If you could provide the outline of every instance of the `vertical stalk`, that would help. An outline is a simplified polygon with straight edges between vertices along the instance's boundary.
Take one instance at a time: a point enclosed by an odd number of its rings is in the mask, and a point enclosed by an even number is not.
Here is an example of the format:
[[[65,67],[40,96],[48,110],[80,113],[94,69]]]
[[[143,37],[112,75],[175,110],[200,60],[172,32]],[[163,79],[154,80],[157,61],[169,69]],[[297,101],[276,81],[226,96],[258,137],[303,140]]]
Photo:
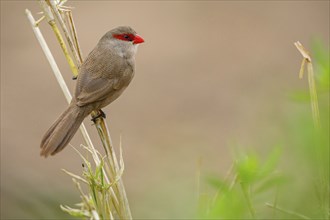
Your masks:
[[[75,65],[73,60],[70,55],[65,43],[58,28],[56,24],[55,19],[52,13],[51,12],[50,8],[45,1],[41,0],[39,0],[39,4],[43,11],[48,23],[51,27],[58,41],[67,60],[71,70],[74,76],[77,77],[78,74],[78,70]]]
[[[304,70],[305,66],[305,64],[307,65],[308,79],[310,96],[311,100],[311,104],[312,114],[314,125],[318,132],[320,128],[321,128],[319,111],[317,94],[315,82],[315,78],[313,68],[312,61],[311,57],[308,52],[299,41],[298,41],[294,43],[294,44],[301,54],[302,54],[303,58],[299,74],[299,78],[302,79],[303,77]]]
[[[247,201],[249,210],[251,214],[252,218],[256,219],[254,218],[256,218],[255,211],[254,207],[253,207],[250,194],[251,194],[250,191],[250,186],[247,186],[243,183],[241,183],[241,187],[243,191],[243,193]]]
[[[78,54],[79,58],[82,61],[83,60],[82,55],[81,49],[80,48],[79,41],[78,39],[76,30],[74,22],[72,15],[72,12],[70,11],[68,11],[67,14],[69,22],[71,26],[72,33],[75,46],[77,49]]]
[[[77,63],[78,67],[81,65],[82,61],[79,56],[77,50],[77,48],[75,47],[72,39],[62,17],[58,9],[57,1],[51,0],[38,0],[41,1],[46,1],[47,3],[51,8],[56,17],[59,22],[62,29],[65,35],[70,48]]]

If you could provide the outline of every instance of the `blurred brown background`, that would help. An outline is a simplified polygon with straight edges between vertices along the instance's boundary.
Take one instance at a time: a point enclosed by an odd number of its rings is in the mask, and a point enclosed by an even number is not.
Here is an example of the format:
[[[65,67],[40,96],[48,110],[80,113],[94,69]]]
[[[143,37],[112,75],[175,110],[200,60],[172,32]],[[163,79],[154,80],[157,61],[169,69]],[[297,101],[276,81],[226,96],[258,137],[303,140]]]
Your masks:
[[[259,148],[265,152],[274,144],[268,141],[280,139],[283,134],[282,124],[287,110],[287,93],[293,89],[306,86],[306,81],[298,81],[301,56],[292,43],[299,40],[308,48],[313,37],[319,37],[329,46],[329,1],[232,1],[121,1],[72,1],[67,4],[75,7],[74,18],[83,53],[85,57],[105,32],[118,25],[130,25],[147,41],[139,47],[135,79],[123,95],[105,110],[114,143],[118,147],[120,134],[123,140],[125,167],[124,180],[134,218],[192,218],[196,209],[196,179],[197,161],[202,158],[202,172],[223,175],[230,166],[232,154],[231,146]],[[36,1],[1,1],[1,218],[54,218],[65,215],[59,209],[59,204],[71,205],[79,201],[78,194],[69,176],[61,172],[62,168],[81,174],[81,160],[70,146],[54,157],[44,159],[39,156],[39,145],[41,137],[51,124],[66,107],[66,102],[27,20],[24,13],[25,8],[29,8],[35,16],[39,9]],[[71,89],[75,87],[70,71],[55,38],[46,22],[42,22],[41,29]],[[89,119],[85,119],[86,124],[96,145],[101,149],[100,143]],[[78,132],[71,144],[78,147],[83,141]]]

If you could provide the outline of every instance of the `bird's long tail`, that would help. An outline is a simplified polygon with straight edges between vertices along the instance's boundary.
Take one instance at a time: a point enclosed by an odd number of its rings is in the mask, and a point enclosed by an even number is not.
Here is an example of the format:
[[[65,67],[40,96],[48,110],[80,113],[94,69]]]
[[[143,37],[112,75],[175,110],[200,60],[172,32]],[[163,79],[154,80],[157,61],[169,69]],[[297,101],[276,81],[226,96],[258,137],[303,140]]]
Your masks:
[[[41,151],[40,155],[46,157],[50,155],[53,155],[61,151],[70,141],[73,137],[76,132],[84,119],[89,113],[85,107],[81,107],[77,106],[73,101],[69,106],[47,131],[43,137],[40,147],[41,147]]]

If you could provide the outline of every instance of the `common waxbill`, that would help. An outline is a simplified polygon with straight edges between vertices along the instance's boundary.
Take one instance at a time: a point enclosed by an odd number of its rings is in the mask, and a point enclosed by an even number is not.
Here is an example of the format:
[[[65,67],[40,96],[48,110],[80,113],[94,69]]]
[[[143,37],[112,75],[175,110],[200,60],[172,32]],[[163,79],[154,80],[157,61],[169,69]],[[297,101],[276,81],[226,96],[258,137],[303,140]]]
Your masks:
[[[69,106],[54,123],[48,130],[41,141],[41,155],[46,157],[60,152],[70,141],[78,129],[85,117],[89,115],[94,110],[98,110],[106,106],[118,98],[129,84],[134,76],[135,56],[138,44],[145,42],[131,27],[125,26],[121,26],[107,32],[100,40],[94,49],[90,53],[79,69],[79,73],[74,96]]]

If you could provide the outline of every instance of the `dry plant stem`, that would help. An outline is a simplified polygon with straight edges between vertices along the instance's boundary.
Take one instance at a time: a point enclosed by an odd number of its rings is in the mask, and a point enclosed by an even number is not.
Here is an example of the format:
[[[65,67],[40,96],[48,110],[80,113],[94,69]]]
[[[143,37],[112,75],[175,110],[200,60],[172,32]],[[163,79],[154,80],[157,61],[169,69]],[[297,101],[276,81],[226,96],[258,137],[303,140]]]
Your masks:
[[[202,157],[199,157],[198,161],[197,159],[196,179],[196,195],[197,201],[199,200],[200,196],[200,185],[201,175],[202,161]]]
[[[247,186],[241,183],[241,187],[244,195],[247,201],[249,210],[252,217],[253,218],[257,217],[256,216],[254,207],[253,207],[251,199],[250,186]]]
[[[308,79],[309,85],[309,89],[311,100],[311,104],[313,120],[314,124],[317,129],[320,129],[321,125],[320,124],[320,118],[319,111],[317,94],[316,89],[315,79],[312,62],[311,57],[308,52],[299,41],[298,41],[294,43],[294,44],[301,54],[302,54],[303,58],[299,74],[299,78],[302,79],[303,77],[304,70],[306,63],[307,65]]]
[[[296,213],[296,212],[284,209],[278,206],[274,206],[273,204],[267,203],[266,202],[266,206],[274,209],[284,213],[288,214],[297,218],[297,217],[301,219],[312,219],[308,217],[299,213]]]
[[[308,76],[309,88],[311,99],[311,106],[313,114],[313,120],[316,128],[319,129],[320,129],[320,120],[319,111],[317,94],[316,89],[315,78],[312,63],[310,62],[308,62],[307,66],[308,72]]]
[[[65,14],[67,14],[69,22],[70,22],[71,28],[73,34],[72,34],[74,38],[73,37],[75,45],[75,46],[77,49],[78,55],[81,61],[82,59],[83,61],[81,49],[80,48],[79,41],[78,39],[76,30],[72,15],[72,13],[73,12],[69,11]]]
[[[229,185],[230,178],[233,174],[234,172],[234,163],[233,163],[227,172],[225,178],[224,177],[224,182],[227,183],[228,181],[229,186],[229,190],[231,190],[233,186],[232,184],[236,182],[236,176],[233,176],[232,178],[232,180]],[[223,187],[219,187],[219,188],[216,192],[214,197],[213,200],[212,204],[216,204],[215,203],[217,199],[220,194],[221,190],[223,190]]]
[[[68,30],[58,9],[58,6],[56,1],[52,0],[46,0],[48,5],[51,6],[52,10],[54,13],[57,19],[60,23],[60,27],[61,26],[64,33],[67,39],[67,41],[71,50],[72,51],[75,58],[77,62],[78,67],[78,69],[82,62],[82,61],[79,56],[77,50],[77,49],[74,45],[73,41],[69,34]]]
[[[47,21],[52,28],[59,42],[65,56],[69,64],[71,70],[75,77],[78,75],[78,70],[74,63],[74,62],[69,54],[69,52],[62,37],[60,32],[56,24],[55,19],[52,13],[48,4],[43,0],[39,0],[39,4],[44,14],[47,19]]]
[[[110,179],[111,177],[112,182],[116,182],[113,187],[119,197],[119,201],[123,206],[124,210],[122,210],[122,212],[123,218],[128,219],[132,219],[132,218],[124,186],[123,182],[119,175],[120,173],[120,168],[113,148],[110,134],[106,124],[103,118],[98,118],[96,122],[101,121],[101,123],[96,123],[97,130],[99,133],[99,135],[103,141],[102,142],[107,155],[107,158],[110,165],[109,172],[111,175]],[[103,132],[106,131],[106,133]]]
[[[279,189],[279,185],[277,185],[275,191],[276,189],[275,193],[274,204],[273,202],[274,210],[274,218],[276,215],[276,209],[278,202]]]
[[[232,180],[229,187],[229,190],[232,190],[236,183],[238,178],[238,176],[236,173]]]

